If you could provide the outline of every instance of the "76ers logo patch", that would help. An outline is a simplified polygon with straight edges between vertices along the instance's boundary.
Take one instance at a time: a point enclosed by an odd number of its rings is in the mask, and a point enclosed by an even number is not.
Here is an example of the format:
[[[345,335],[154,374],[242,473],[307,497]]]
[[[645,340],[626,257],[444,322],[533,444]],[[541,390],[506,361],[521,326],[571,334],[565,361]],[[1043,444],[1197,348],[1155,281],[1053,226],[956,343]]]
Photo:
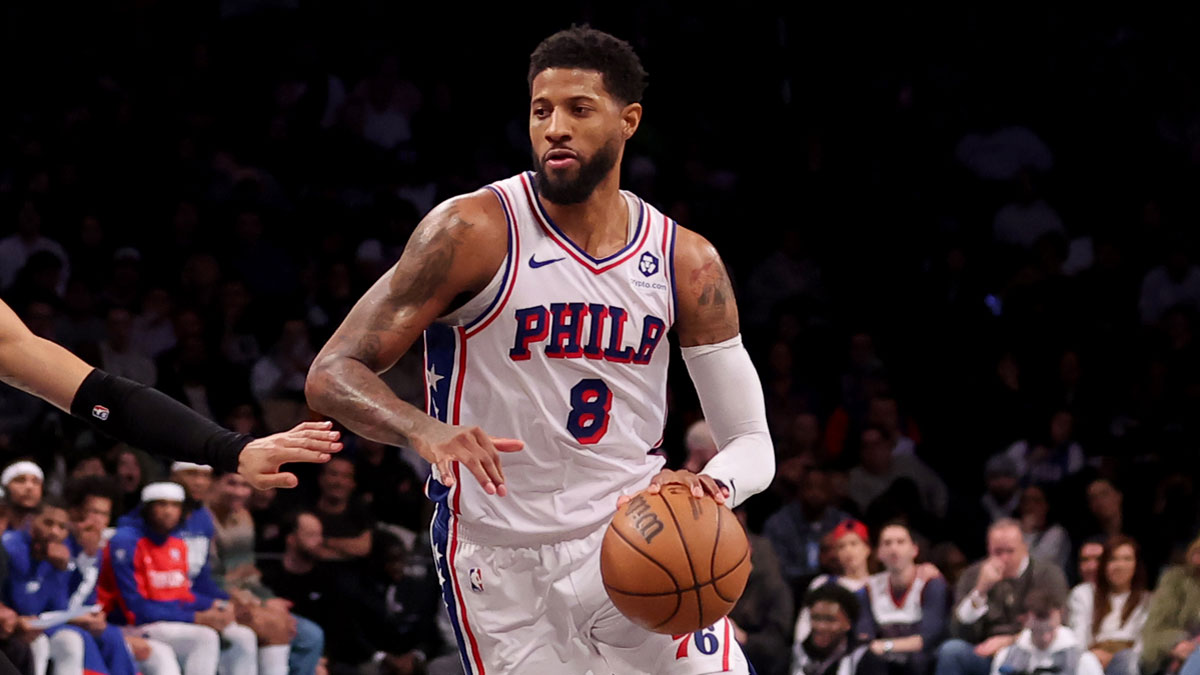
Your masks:
[[[659,261],[655,256],[648,252],[641,255],[638,268],[640,272],[647,277],[653,276],[659,270]]]
[[[469,579],[472,592],[481,593],[484,591],[484,587],[482,579],[480,568],[471,568],[469,571]]]
[[[104,421],[108,419],[110,413],[109,409],[101,405],[94,405],[92,412],[92,416],[100,420]]]

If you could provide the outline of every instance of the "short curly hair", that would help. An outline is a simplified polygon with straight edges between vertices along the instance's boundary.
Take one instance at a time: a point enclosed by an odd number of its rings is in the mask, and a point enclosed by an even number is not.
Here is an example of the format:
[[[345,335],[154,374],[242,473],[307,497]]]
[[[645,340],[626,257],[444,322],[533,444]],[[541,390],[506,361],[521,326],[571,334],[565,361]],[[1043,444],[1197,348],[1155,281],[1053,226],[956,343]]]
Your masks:
[[[550,68],[574,68],[597,71],[602,75],[605,87],[612,96],[624,104],[642,101],[648,75],[630,44],[605,32],[594,29],[585,24],[560,31],[543,40],[530,56],[528,82],[531,93],[534,79],[541,72]]]

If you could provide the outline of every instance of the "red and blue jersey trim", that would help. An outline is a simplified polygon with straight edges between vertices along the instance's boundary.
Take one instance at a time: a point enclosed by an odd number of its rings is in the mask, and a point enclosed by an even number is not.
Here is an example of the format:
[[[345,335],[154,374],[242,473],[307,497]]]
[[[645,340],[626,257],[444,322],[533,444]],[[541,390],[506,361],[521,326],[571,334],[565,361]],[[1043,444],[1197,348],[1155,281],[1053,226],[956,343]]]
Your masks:
[[[525,172],[520,178],[531,209],[543,230],[554,241],[571,257],[594,273],[599,274],[618,266],[631,258],[642,248],[648,238],[650,228],[646,222],[646,204],[639,198],[639,215],[634,235],[624,247],[611,255],[601,259],[596,259],[582,249],[563,233],[550,217],[537,197],[532,184],[532,172]]]
[[[505,215],[507,230],[507,254],[505,261],[504,282],[487,308],[477,317],[463,326],[468,337],[478,333],[484,329],[501,313],[509,298],[515,285],[520,265],[520,238],[513,206],[505,190],[499,186],[489,185],[486,189],[490,190],[499,200]]]

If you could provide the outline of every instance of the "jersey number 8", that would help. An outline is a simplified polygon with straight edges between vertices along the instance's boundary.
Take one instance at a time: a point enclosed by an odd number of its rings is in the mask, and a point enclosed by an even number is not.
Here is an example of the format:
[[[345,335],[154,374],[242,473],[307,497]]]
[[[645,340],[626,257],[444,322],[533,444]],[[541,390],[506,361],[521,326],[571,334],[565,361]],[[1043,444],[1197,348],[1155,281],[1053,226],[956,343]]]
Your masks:
[[[612,402],[612,392],[602,380],[593,378],[586,378],[579,381],[571,390],[571,411],[567,421],[567,429],[577,441],[583,444],[595,444],[606,434],[609,420],[609,413]]]

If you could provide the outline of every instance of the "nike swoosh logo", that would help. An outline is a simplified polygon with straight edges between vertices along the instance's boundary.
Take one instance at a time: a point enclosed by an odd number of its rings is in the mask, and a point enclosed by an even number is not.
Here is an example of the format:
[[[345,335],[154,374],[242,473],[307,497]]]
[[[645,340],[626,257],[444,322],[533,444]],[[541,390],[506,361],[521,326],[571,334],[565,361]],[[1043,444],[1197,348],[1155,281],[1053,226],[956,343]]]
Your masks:
[[[540,261],[536,260],[534,253],[529,260],[529,266],[534,269],[542,267],[565,259],[564,257]]]

